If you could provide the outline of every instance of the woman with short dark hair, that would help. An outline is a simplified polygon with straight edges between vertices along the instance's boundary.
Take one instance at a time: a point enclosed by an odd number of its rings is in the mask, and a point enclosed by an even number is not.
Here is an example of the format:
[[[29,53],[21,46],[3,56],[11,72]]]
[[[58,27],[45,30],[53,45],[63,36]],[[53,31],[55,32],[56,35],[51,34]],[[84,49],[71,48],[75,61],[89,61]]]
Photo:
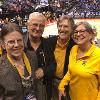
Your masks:
[[[33,51],[32,53],[29,51],[24,52],[23,34],[21,29],[17,24],[13,23],[8,23],[8,24],[4,26],[1,32],[0,36],[2,40],[2,45],[5,50],[6,50],[6,54],[2,54],[2,56],[0,58],[0,84],[5,90],[3,98],[5,100],[32,100],[36,100],[35,91],[35,72],[34,72],[37,65],[37,61],[35,53]],[[1,87],[0,89],[1,91]]]

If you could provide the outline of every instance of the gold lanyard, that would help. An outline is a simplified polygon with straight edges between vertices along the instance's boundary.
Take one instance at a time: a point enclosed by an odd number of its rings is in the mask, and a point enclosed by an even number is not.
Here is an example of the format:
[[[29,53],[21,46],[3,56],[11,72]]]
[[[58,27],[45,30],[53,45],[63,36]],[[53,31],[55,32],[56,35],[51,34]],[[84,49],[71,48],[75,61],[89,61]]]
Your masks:
[[[24,73],[24,65],[23,67],[19,65],[16,64],[16,66],[14,63],[8,55],[7,56],[7,57],[11,64],[15,67],[16,67],[16,68],[18,71],[20,76],[23,77]],[[30,75],[31,77],[32,70],[31,72],[31,67],[28,59],[25,53],[23,53],[23,58],[25,65],[26,68]]]

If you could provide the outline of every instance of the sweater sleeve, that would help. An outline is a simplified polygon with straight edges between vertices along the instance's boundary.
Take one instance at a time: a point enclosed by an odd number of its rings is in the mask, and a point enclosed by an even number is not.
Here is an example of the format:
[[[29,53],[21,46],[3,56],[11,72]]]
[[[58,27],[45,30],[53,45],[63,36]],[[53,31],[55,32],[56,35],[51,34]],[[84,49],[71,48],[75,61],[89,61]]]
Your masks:
[[[96,100],[100,100],[100,71],[98,74],[98,80],[99,84],[98,82],[99,85],[97,98]]]
[[[70,74],[69,69],[68,71],[64,77],[61,81],[58,87],[59,91],[64,91],[65,89],[65,85],[69,85],[68,84],[70,80]]]

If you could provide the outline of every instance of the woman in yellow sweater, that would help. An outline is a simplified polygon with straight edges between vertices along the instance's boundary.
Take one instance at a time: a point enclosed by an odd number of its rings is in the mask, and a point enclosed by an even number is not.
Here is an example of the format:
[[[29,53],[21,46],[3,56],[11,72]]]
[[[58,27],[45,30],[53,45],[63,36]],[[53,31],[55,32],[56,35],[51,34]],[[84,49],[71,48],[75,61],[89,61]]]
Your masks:
[[[64,92],[65,88],[64,88],[69,82],[70,87],[70,91],[69,92],[71,99],[72,100],[100,100],[100,48],[96,47],[92,42],[93,37],[94,39],[94,34],[92,29],[89,23],[85,22],[81,22],[76,24],[75,29],[73,36],[74,41],[77,43],[72,49],[70,53],[69,62],[69,66],[67,74],[64,77],[61,81],[58,88],[59,88],[59,100],[61,100],[61,96],[65,96],[67,94]]]

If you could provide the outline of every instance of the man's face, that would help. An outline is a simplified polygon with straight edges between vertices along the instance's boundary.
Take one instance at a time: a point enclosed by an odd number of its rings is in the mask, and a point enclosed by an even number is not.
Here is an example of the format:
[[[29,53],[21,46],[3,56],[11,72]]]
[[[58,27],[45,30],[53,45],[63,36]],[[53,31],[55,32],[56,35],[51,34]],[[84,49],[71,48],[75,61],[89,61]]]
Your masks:
[[[42,35],[44,30],[45,24],[44,18],[38,16],[38,17],[31,19],[30,20],[28,24],[28,31],[30,36],[36,38],[40,38]]]
[[[62,21],[58,23],[58,30],[59,38],[64,39],[68,39],[69,38],[72,31],[72,29],[70,23],[69,24],[68,20],[62,20]]]

